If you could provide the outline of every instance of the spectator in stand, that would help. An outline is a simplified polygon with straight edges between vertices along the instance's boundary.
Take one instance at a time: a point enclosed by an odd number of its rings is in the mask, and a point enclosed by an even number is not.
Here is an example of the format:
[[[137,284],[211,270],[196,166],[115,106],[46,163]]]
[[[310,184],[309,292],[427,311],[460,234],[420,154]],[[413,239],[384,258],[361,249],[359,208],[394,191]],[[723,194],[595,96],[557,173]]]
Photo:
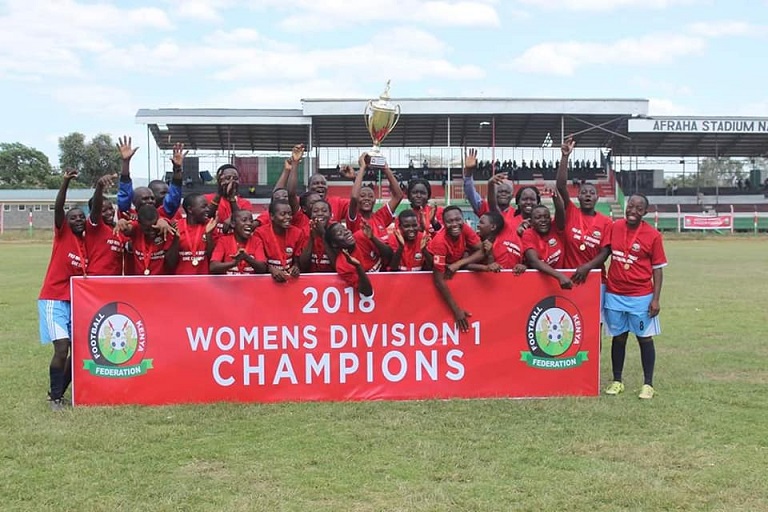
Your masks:
[[[737,186],[738,190],[742,190],[743,186],[743,182],[741,178],[739,177],[737,181]]]
[[[764,190],[768,191],[768,178],[766,178],[763,183],[763,188]]]
[[[640,399],[650,399],[654,397],[653,376],[655,364],[655,350],[653,337],[661,332],[658,317],[660,310],[660,296],[663,278],[663,267],[667,265],[661,234],[642,219],[648,211],[648,200],[644,195],[634,194],[628,199],[624,218],[614,223],[611,243],[612,259],[607,278],[607,290],[605,295],[604,314],[606,329],[612,337],[611,354],[613,381],[604,392],[609,395],[617,395],[625,390],[622,377],[627,341],[630,332],[634,333],[639,343],[644,382],[639,395]]]
[[[744,181],[744,189],[748,191],[751,190],[751,182],[749,178],[746,178]]]

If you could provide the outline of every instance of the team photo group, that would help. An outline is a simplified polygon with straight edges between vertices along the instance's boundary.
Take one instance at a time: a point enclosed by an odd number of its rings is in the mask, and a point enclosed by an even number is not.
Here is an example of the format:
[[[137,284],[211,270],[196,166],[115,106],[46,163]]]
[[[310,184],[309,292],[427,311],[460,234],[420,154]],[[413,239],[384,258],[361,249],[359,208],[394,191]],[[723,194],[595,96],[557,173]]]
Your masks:
[[[295,145],[272,192],[268,210],[256,215],[251,202],[239,195],[239,176],[236,166],[226,163],[216,171],[217,191],[211,194],[183,193],[182,176],[185,153],[183,145],[175,144],[172,156],[173,174],[169,183],[157,180],[133,189],[129,163],[137,150],[127,136],[117,143],[122,160],[122,173],[99,178],[87,212],[79,208],[65,209],[68,187],[78,172],[66,170],[54,207],[54,239],[51,257],[38,302],[41,343],[53,345],[48,396],[53,410],[62,410],[68,403],[64,396],[72,378],[70,277],[78,276],[135,276],[237,274],[269,274],[278,286],[305,273],[335,273],[364,298],[375,295],[369,272],[431,272],[435,288],[463,332],[469,330],[468,312],[462,307],[462,297],[453,295],[449,282],[457,271],[522,273],[530,269],[552,277],[564,291],[580,285],[594,269],[602,272],[602,320],[611,342],[612,380],[604,392],[613,396],[623,392],[622,373],[629,333],[634,334],[639,343],[644,379],[639,398],[653,399],[654,336],[660,333],[659,316],[663,269],[667,263],[660,233],[643,219],[649,207],[647,198],[639,193],[627,198],[624,218],[614,221],[595,210],[599,195],[596,186],[582,181],[578,188],[578,206],[571,201],[568,185],[568,161],[576,143],[570,136],[563,141],[554,197],[554,213],[543,203],[537,186],[516,186],[501,172],[488,179],[487,197],[483,198],[475,187],[473,173],[477,168],[477,150],[468,150],[464,156],[464,192],[479,219],[476,231],[469,226],[459,206],[437,207],[431,200],[431,184],[423,179],[411,179],[404,188],[386,164],[376,167],[389,182],[390,198],[377,209],[375,189],[363,184],[363,177],[374,167],[368,154],[360,155],[358,170],[347,166],[341,172],[354,182],[350,197],[329,195],[325,177],[318,173],[310,176],[306,192],[297,193],[304,145]],[[116,202],[107,198],[117,180]],[[410,208],[395,213],[405,198]]]

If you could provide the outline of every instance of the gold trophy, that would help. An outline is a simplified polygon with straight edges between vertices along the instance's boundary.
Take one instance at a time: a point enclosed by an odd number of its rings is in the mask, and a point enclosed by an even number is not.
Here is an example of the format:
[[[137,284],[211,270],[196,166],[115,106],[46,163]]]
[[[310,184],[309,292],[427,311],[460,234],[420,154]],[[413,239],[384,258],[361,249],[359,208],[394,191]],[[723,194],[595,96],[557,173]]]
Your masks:
[[[389,95],[390,85],[390,81],[388,80],[384,91],[380,96],[378,100],[370,100],[366,105],[364,113],[367,129],[371,137],[374,146],[368,152],[370,159],[369,168],[384,168],[386,161],[385,157],[382,155],[380,146],[383,140],[391,133],[398,121],[400,116],[400,106],[391,104]]]

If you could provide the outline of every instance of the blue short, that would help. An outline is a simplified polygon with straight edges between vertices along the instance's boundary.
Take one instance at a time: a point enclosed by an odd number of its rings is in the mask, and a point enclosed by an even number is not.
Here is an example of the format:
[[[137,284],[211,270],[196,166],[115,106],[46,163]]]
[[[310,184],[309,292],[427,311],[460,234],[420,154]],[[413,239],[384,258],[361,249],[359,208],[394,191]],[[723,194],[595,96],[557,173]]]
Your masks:
[[[617,336],[629,331],[639,337],[651,337],[662,333],[658,316],[652,318],[648,313],[648,308],[653,296],[652,294],[636,297],[618,295],[605,292],[603,313],[606,331],[612,336]]]
[[[47,344],[60,339],[71,339],[71,304],[69,301],[51,300],[42,300],[38,300],[39,328],[41,344]]]

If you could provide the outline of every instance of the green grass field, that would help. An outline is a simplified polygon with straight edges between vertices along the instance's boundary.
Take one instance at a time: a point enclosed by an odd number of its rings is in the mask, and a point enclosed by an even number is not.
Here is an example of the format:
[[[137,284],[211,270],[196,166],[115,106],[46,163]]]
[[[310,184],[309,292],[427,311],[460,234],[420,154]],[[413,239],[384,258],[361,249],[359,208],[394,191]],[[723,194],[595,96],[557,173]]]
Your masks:
[[[82,408],[51,414],[45,399],[50,348],[38,346],[35,302],[49,254],[48,244],[17,239],[0,241],[0,433],[0,510],[389,511],[624,511],[768,511],[768,291],[768,238],[715,238],[667,241],[668,266],[662,298],[663,335],[657,341],[656,399],[645,403],[635,396],[642,381],[637,344],[628,349],[626,375],[627,392],[621,396],[584,399],[329,403],[97,408]],[[609,380],[609,343],[604,343],[602,377]]]

